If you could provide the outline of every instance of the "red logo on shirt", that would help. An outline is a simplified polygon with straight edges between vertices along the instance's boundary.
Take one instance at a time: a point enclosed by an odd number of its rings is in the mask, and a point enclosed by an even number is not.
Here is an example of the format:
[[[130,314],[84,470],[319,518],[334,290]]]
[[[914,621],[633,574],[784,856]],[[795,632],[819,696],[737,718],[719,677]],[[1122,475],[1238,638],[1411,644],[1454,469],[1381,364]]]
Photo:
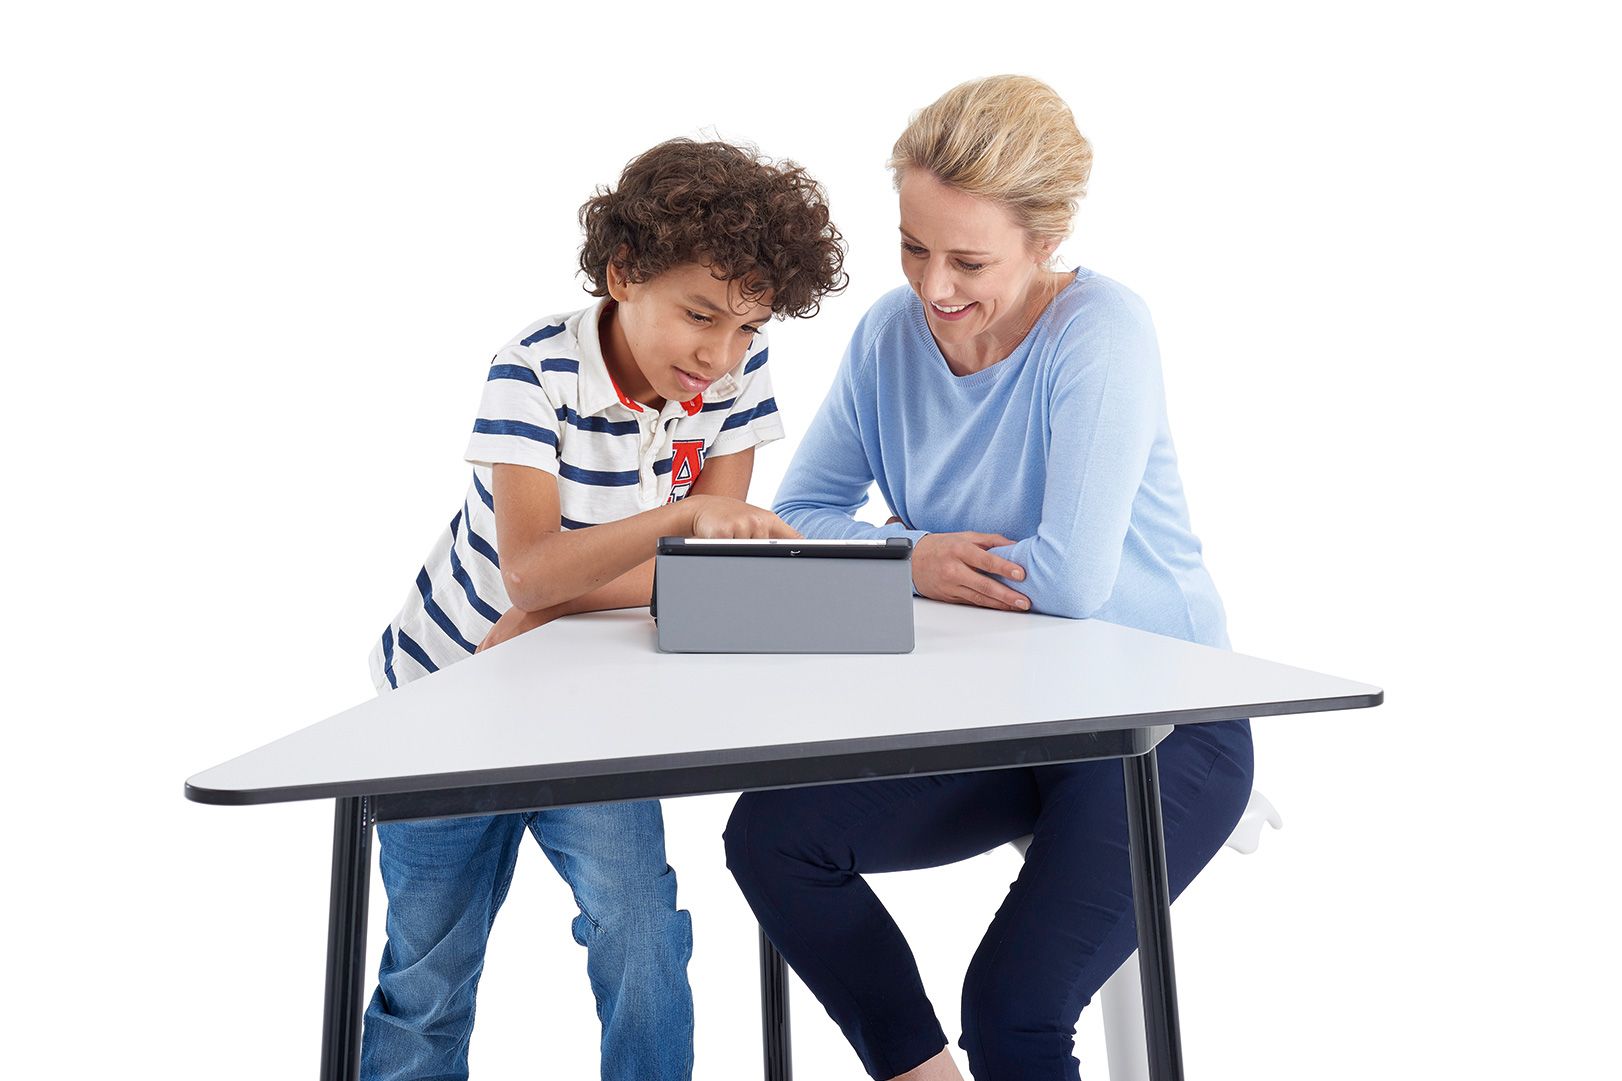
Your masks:
[[[668,501],[672,502],[685,497],[699,477],[702,467],[705,444],[703,440],[677,440],[672,443],[671,493]]]

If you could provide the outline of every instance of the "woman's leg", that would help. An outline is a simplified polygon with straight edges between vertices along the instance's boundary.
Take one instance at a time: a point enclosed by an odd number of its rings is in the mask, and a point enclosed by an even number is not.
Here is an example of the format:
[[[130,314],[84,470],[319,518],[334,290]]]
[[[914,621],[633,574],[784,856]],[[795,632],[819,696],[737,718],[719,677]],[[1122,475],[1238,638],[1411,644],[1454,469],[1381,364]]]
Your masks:
[[[918,1067],[941,1052],[947,1040],[925,993],[910,947],[861,874],[937,866],[981,853],[1031,831],[1039,805],[1032,770],[1015,769],[748,793],[738,800],[725,834],[728,865],[770,939],[838,1023],[872,1077],[891,1078]]]
[[[1122,763],[1108,760],[1034,769],[1042,804],[1024,866],[988,930],[967,972],[963,992],[962,1041],[975,1081],[1075,1081],[1079,1066],[1072,1055],[1074,1028],[1082,1008],[1137,946],[1126,828]],[[1171,895],[1177,896],[1220,848],[1241,816],[1251,789],[1252,771],[1248,723],[1243,721],[1178,729],[1157,749]]]
[[[381,872],[388,899],[386,935],[377,988],[365,1014],[361,1061],[363,1081],[466,1078],[477,988],[490,927],[508,890],[523,828],[519,815],[505,815],[384,824],[378,827]]]
[[[601,1023],[601,1075],[604,1081],[684,1081],[691,1077],[693,1060],[693,1003],[686,970],[693,946],[690,914],[676,907],[676,875],[666,862],[662,814],[658,801],[637,802],[550,809],[528,815],[531,829],[560,875],[569,883],[581,914],[572,922],[575,939],[588,949],[587,970]]]

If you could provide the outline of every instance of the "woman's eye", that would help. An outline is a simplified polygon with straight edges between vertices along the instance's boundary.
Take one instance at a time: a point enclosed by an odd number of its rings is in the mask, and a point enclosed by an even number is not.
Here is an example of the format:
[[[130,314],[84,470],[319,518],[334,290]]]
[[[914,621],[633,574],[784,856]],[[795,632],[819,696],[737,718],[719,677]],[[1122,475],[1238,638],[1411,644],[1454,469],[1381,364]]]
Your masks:
[[[975,263],[959,262],[960,268],[967,272],[977,272],[983,269],[986,264],[982,263]]]
[[[920,257],[927,254],[927,250],[920,246],[902,242],[902,249],[908,254],[916,257]]]

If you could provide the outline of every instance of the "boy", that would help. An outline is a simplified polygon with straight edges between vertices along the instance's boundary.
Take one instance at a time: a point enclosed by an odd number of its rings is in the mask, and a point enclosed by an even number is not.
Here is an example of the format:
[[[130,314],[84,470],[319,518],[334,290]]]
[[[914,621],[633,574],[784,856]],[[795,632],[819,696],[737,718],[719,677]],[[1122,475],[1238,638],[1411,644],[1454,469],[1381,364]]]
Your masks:
[[[579,261],[597,305],[533,324],[493,358],[466,458],[475,466],[467,498],[421,569],[406,604],[373,651],[371,671],[381,692],[563,615],[649,603],[655,542],[662,535],[745,537],[798,536],[772,514],[745,503],[755,447],[784,434],[770,387],[763,323],[772,316],[813,314],[822,296],[843,286],[842,249],[818,184],[793,164],[774,165],[727,143],[673,140],[632,160],[614,190],[600,190],[580,211],[585,237]],[[574,938],[588,949],[588,973],[602,1025],[602,1077],[607,1081],[689,1078],[692,1066],[692,1002],[685,969],[692,948],[689,915],[675,907],[675,873],[666,865],[660,805],[648,801],[378,826],[380,862],[389,905],[379,983],[365,1016],[361,1072],[366,1081],[466,1077],[476,988],[491,923],[506,893],[523,833],[532,833],[578,900]],[[557,717],[553,724],[591,723],[589,718]]]

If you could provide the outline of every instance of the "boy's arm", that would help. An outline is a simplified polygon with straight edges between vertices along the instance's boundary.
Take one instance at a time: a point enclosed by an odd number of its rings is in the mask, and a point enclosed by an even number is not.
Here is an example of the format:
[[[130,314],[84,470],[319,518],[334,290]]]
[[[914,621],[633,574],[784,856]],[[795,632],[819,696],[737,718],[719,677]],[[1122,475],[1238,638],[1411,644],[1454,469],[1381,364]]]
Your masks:
[[[528,499],[532,512],[545,516],[527,519],[540,525],[524,534],[532,545],[541,541],[533,533],[607,540],[598,563],[624,556],[624,551],[645,552],[663,535],[690,535],[700,528],[725,528],[721,513],[733,509],[725,505],[745,498],[752,473],[753,447],[745,451],[707,461],[688,498],[623,520],[561,535],[555,478],[548,473],[519,466],[496,465],[493,496],[497,506],[498,549],[506,582],[510,546],[502,539],[513,535],[502,519],[503,492],[508,492],[509,508]],[[480,651],[565,615],[594,611],[647,606],[652,591],[653,559],[646,559],[594,589],[539,609],[526,609],[517,603],[498,621],[478,647]],[[763,536],[794,535],[773,518]],[[547,566],[545,574],[562,576],[568,574],[567,567]],[[694,522],[711,503],[721,504],[701,522]],[[746,511],[764,515],[757,508],[743,507]],[[508,513],[522,515],[521,505]],[[686,528],[663,528],[669,522]],[[537,474],[543,483],[537,483],[529,474]],[[515,523],[514,529],[523,531],[523,523]]]
[[[795,537],[799,536],[769,512],[732,499],[699,494],[624,519],[578,530],[562,531],[556,478],[543,470],[506,464],[495,464],[493,485],[498,549],[503,583],[514,607],[533,612],[549,609],[596,591],[647,559],[661,536],[750,537]]]
[[[652,592],[653,574],[653,559],[648,559],[601,587],[561,605],[554,615],[566,615],[587,612],[648,606]],[[754,447],[719,458],[706,459],[688,499],[701,495],[720,496],[741,501],[746,500],[753,467]]]

